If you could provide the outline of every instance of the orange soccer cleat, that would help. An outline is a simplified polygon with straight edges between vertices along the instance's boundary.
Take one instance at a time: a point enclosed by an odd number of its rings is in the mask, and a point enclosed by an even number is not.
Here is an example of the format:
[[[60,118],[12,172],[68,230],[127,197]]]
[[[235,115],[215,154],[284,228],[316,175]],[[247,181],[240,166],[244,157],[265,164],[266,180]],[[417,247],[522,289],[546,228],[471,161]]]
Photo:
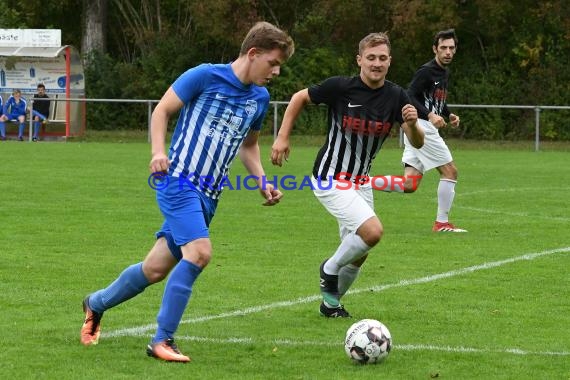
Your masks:
[[[89,297],[86,297],[83,301],[83,310],[85,313],[85,318],[84,323],[81,329],[81,343],[87,346],[92,345],[96,345],[98,342],[100,334],[100,322],[103,314],[95,312],[90,308],[88,303]]]
[[[192,361],[189,357],[182,354],[177,347],[173,339],[167,339],[157,343],[149,344],[147,347],[147,355],[155,358],[170,362],[177,362],[186,363]]]

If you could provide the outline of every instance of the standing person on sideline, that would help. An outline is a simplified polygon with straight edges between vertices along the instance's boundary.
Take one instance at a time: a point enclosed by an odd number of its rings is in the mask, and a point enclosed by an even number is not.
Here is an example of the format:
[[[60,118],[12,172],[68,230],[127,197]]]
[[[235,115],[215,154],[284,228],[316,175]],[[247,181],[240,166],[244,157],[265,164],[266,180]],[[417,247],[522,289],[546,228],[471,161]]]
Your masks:
[[[460,122],[459,117],[448,110],[446,101],[449,81],[449,72],[448,68],[456,52],[458,40],[454,28],[436,33],[432,48],[435,57],[417,70],[408,89],[409,96],[417,109],[419,118],[418,122],[425,134],[425,144],[419,149],[411,145],[408,138],[404,137],[405,147],[402,160],[405,167],[404,171],[405,181],[402,188],[402,176],[386,176],[382,191],[411,193],[415,192],[421,181],[423,174],[430,169],[436,168],[440,175],[438,190],[438,204],[437,215],[432,230],[436,232],[468,232],[464,229],[458,228],[449,222],[449,213],[454,199],[458,173],[449,149],[440,135],[438,129],[446,127],[445,117],[447,117],[452,127],[458,127]]]
[[[147,348],[147,355],[166,361],[177,362],[189,362],[190,358],[180,352],[174,342],[174,336],[192,292],[193,283],[211,259],[212,251],[208,227],[214,215],[222,189],[221,183],[227,178],[229,168],[238,153],[247,171],[258,178],[258,186],[267,206],[278,204],[283,193],[264,181],[265,174],[261,163],[258,135],[269,104],[269,93],[264,86],[274,77],[280,74],[280,67],[294,52],[294,41],[283,31],[267,22],[259,22],[252,27],[242,43],[239,57],[230,64],[202,64],[183,73],[166,92],[154,110],[151,119],[152,157],[150,163],[151,178],[161,177],[164,188],[157,192],[157,202],[165,220],[161,228],[156,234],[157,240],[144,260],[127,268],[108,287],[90,294],[83,302],[85,320],[81,332],[81,342],[85,345],[97,344],[100,333],[100,321],[105,311],[139,294],[148,286],[164,279],[171,270],[157,318],[158,328]],[[172,138],[168,157],[165,152],[165,138],[170,117],[181,111]]]
[[[391,62],[389,37],[383,33],[371,33],[360,41],[356,61],[360,69],[360,75],[352,77],[331,77],[318,84],[295,93],[286,109],[277,138],[272,147],[272,164],[281,166],[283,159],[287,160],[290,152],[289,136],[298,117],[305,106],[310,103],[318,104],[325,103],[328,107],[328,133],[324,144],[318,153],[312,171],[312,181],[314,194],[321,203],[338,221],[341,242],[334,254],[320,265],[320,287],[323,298],[319,312],[326,317],[351,317],[340,303],[340,299],[354,282],[371,248],[379,242],[383,233],[383,227],[374,210],[373,194],[368,175],[372,163],[395,122],[399,123],[410,140],[418,149],[423,143],[423,133],[417,125],[417,113],[403,88],[385,79]]]
[[[19,89],[15,89],[12,94],[6,102],[3,107],[3,113],[0,117],[0,133],[5,140],[5,121],[15,120],[19,123],[18,136],[18,141],[23,141],[23,137],[25,126],[25,120],[27,108],[27,103],[25,99],[21,97],[21,92]]]
[[[46,93],[44,84],[41,83],[37,85],[37,93],[33,96],[34,99],[32,113],[34,129],[33,136],[33,141],[38,141],[39,137],[39,131],[42,123],[48,119],[50,110],[50,100],[45,100],[35,101],[35,99],[50,99]]]
[[[2,141],[6,140],[6,135],[5,124],[4,122],[0,122],[0,141]],[[0,96],[0,119],[3,115],[3,99],[1,95]]]

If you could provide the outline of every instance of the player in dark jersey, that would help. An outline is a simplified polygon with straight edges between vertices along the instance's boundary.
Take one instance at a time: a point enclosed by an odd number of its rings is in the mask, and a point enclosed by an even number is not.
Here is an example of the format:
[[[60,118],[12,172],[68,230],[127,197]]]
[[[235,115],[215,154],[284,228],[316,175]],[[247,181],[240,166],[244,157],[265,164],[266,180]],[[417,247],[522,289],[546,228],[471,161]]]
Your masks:
[[[49,97],[46,93],[44,84],[41,83],[37,85],[37,93],[33,95],[34,100],[32,113],[34,128],[33,141],[39,141],[39,133],[42,123],[48,119],[50,110],[50,102]],[[36,101],[36,99],[41,99],[45,99],[47,100]]]
[[[272,147],[272,164],[281,166],[283,159],[287,159],[290,153],[289,135],[300,112],[309,103],[328,105],[328,133],[325,142],[316,157],[312,172],[314,194],[323,205],[339,222],[341,243],[332,256],[320,265],[320,287],[323,298],[319,312],[326,317],[351,317],[340,303],[340,299],[354,282],[370,249],[380,241],[384,229],[374,210],[372,187],[368,175],[372,163],[394,124],[399,123],[413,145],[419,148],[423,143],[423,132],[417,125],[417,112],[403,88],[385,79],[391,62],[389,37],[383,33],[372,33],[360,41],[358,54],[356,60],[360,68],[360,75],[353,77],[333,77],[294,94],[285,112],[278,136]]]
[[[451,127],[459,127],[460,118],[448,110],[446,101],[447,97],[449,78],[449,71],[447,67],[451,62],[456,51],[458,41],[454,29],[437,32],[433,42],[433,51],[436,57],[420,67],[416,72],[409,87],[408,92],[413,103],[418,110],[419,124],[425,132],[425,145],[420,149],[413,147],[407,138],[404,138],[405,146],[402,161],[405,166],[405,174],[406,179],[403,187],[395,185],[395,181],[402,183],[401,176],[385,176],[386,184],[382,187],[382,191],[392,191],[410,193],[414,192],[421,182],[423,173],[431,169],[436,168],[440,174],[440,180],[438,188],[438,206],[437,215],[432,230],[436,232],[468,232],[464,229],[459,228],[449,222],[449,214],[454,198],[457,179],[457,170],[449,149],[440,135],[438,129],[447,126],[444,117],[448,119]]]

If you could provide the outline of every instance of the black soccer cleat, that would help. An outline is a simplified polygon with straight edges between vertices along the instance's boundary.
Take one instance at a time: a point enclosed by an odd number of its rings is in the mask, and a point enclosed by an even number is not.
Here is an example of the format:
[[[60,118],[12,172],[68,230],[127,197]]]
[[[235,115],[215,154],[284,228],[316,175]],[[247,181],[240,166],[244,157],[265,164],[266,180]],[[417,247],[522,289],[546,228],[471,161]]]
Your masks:
[[[325,317],[330,318],[351,318],[351,316],[345,309],[343,305],[339,305],[338,307],[330,308],[325,305],[323,301],[320,306],[320,314]]]
[[[324,260],[321,264],[320,269],[320,289],[322,293],[326,293],[336,298],[338,303],[339,294],[338,289],[338,275],[332,275],[324,273],[324,266],[327,261],[328,260]]]

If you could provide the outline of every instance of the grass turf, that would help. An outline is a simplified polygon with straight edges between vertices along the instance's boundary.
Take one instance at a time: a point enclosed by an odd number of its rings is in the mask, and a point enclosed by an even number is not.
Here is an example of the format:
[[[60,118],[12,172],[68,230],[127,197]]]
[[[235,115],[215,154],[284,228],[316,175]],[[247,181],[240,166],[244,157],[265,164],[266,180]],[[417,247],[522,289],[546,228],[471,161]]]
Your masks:
[[[355,320],[327,320],[318,316],[318,265],[338,244],[337,226],[308,189],[286,191],[283,203],[273,208],[261,207],[262,199],[256,191],[226,190],[211,227],[214,258],[198,281],[176,337],[180,350],[194,359],[189,366],[164,363],[145,357],[144,349],[153,331],[164,283],[149,287],[143,294],[105,313],[100,345],[86,348],[79,344],[79,330],[82,322],[81,301],[87,293],[108,285],[125,267],[142,259],[153,242],[153,235],[162,220],[147,182],[149,151],[147,143],[78,142],[64,143],[4,143],[0,145],[1,226],[0,319],[2,342],[0,374],[1,378],[118,379],[188,376],[203,379],[226,378],[271,379],[424,379],[437,377],[451,379],[566,379],[570,377],[570,319],[568,301],[570,255],[568,191],[568,148],[534,153],[531,146],[451,143],[460,176],[451,220],[470,231],[466,234],[435,234],[430,231],[436,211],[437,172],[429,171],[416,194],[376,193],[376,209],[386,229],[381,243],[372,250],[362,274],[343,301]],[[396,346],[385,363],[372,366],[356,366],[345,356],[342,343],[347,327],[358,318],[378,318],[390,328]],[[271,167],[268,158],[270,146],[265,140],[262,150],[267,175],[308,175],[317,150],[316,139],[298,137],[288,163],[282,168]],[[400,152],[394,138],[380,153],[372,171],[376,174],[401,174]],[[245,173],[240,163],[235,163],[230,177]]]

